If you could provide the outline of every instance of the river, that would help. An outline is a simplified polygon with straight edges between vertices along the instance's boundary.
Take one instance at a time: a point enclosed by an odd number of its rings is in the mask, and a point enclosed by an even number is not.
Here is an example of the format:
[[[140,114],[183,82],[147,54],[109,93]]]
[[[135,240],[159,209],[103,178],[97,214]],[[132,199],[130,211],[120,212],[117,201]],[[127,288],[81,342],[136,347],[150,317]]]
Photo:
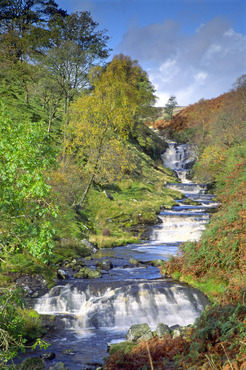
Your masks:
[[[124,340],[128,329],[132,324],[143,323],[148,323],[153,331],[160,322],[170,325],[185,325],[192,324],[201,313],[208,301],[203,294],[187,285],[162,277],[158,268],[147,263],[154,260],[166,260],[172,255],[177,255],[180,243],[189,240],[195,241],[199,239],[201,234],[209,220],[209,209],[217,207],[212,195],[206,193],[206,186],[193,183],[185,177],[188,170],[194,162],[194,155],[187,144],[179,145],[171,143],[162,158],[164,165],[175,170],[182,183],[168,184],[167,186],[180,191],[184,194],[184,198],[177,201],[177,205],[170,210],[164,210],[160,214],[161,223],[153,227],[148,241],[116,248],[101,250],[96,253],[91,261],[87,261],[88,266],[95,267],[97,260],[110,259],[113,266],[109,271],[105,271],[100,279],[77,279],[71,278],[51,289],[49,293],[33,301],[34,308],[41,314],[54,314],[61,318],[62,325],[59,330],[45,336],[45,340],[50,343],[50,347],[44,352],[51,351],[56,354],[55,359],[46,362],[48,368],[61,361],[65,364],[66,368],[71,370],[94,369],[103,363],[103,359],[107,354],[107,348],[108,344]],[[196,205],[187,205],[186,199],[194,200]],[[138,265],[131,264],[130,259],[138,260]],[[42,352],[36,351],[32,355],[38,355]]]

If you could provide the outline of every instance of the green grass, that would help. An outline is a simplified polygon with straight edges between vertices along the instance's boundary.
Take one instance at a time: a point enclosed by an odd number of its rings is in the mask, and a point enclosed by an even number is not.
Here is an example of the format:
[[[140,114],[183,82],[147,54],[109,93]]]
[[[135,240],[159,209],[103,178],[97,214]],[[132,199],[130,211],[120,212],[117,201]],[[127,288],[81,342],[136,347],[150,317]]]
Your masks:
[[[198,279],[194,279],[191,275],[187,275],[183,276],[178,272],[173,274],[172,273],[172,278],[186,283],[202,292],[208,297],[210,301],[214,303],[218,302],[218,297],[222,297],[221,296],[225,291],[228,285],[228,284],[223,281],[222,281],[215,277],[209,277],[207,276],[203,278]]]
[[[106,190],[113,196],[114,200],[109,200],[103,191],[104,188],[92,189],[88,197],[87,210],[89,219],[93,219],[94,223],[94,231],[91,233],[90,240],[97,243],[101,247],[117,246],[139,241],[145,229],[144,227],[139,227],[139,225],[150,225],[156,223],[158,214],[162,208],[166,208],[170,209],[175,203],[175,199],[180,197],[180,193],[175,192],[160,185],[160,179],[156,181],[150,181],[145,183],[140,181],[134,182],[130,180],[123,181],[118,184],[117,190]],[[110,235],[105,236],[101,235],[104,229],[108,230]]]

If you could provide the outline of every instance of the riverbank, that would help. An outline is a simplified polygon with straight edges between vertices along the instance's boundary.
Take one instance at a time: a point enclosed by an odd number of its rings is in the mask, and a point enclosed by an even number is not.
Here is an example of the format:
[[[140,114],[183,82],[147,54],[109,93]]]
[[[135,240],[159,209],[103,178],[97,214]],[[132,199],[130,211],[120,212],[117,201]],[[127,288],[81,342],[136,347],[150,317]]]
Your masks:
[[[237,214],[238,206],[235,196],[237,194],[237,200],[242,198],[244,191],[242,191],[243,176],[243,166],[237,166],[237,183],[233,182],[234,173],[230,174],[223,187],[219,192],[217,199],[221,204],[218,211],[213,216],[200,241],[185,243],[180,246],[180,255],[172,257],[169,261],[162,262],[162,274],[187,283],[199,289],[209,296],[213,304],[209,305],[191,328],[188,335],[181,335],[178,341],[167,335],[162,339],[155,338],[134,346],[133,350],[121,348],[119,352],[111,355],[106,364],[106,369],[119,369],[122,363],[124,369],[132,369],[135,360],[140,368],[145,366],[150,369],[154,363],[154,368],[167,369],[185,368],[194,369],[246,369],[246,354],[245,350],[246,342],[245,332],[246,334],[245,313],[246,315],[244,280],[243,276],[238,274],[238,269],[235,269],[235,249],[232,247],[236,237],[238,241],[235,245],[243,247],[241,243],[243,239],[237,237],[241,235],[243,225],[242,214]],[[233,271],[221,269],[224,256],[227,260],[229,265],[234,266]],[[227,245],[227,254],[215,257],[216,251],[213,246],[217,246],[221,253]],[[234,234],[229,232],[229,225],[238,232]],[[231,225],[232,218],[236,213],[239,217],[238,216]],[[237,248],[237,253],[243,253],[243,249]]]

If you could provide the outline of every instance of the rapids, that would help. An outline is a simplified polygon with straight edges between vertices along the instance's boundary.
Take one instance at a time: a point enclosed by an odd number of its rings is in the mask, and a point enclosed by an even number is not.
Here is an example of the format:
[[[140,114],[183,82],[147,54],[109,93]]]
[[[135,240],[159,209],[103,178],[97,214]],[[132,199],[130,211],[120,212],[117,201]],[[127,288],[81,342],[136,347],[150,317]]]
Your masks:
[[[206,297],[197,290],[183,284],[162,277],[158,268],[147,263],[154,260],[167,260],[170,256],[178,253],[178,246],[183,242],[189,240],[195,241],[199,239],[209,220],[209,209],[216,207],[213,196],[206,193],[206,186],[201,184],[195,184],[186,178],[186,173],[195,161],[195,156],[188,145],[177,145],[171,142],[168,149],[162,157],[164,165],[176,171],[182,183],[168,184],[168,187],[181,191],[186,197],[195,201],[198,205],[187,205],[183,204],[184,199],[177,201],[177,205],[170,210],[165,210],[159,214],[161,223],[152,227],[149,241],[117,248],[101,250],[93,256],[93,260],[87,262],[88,266],[95,266],[96,261],[109,258],[114,266],[110,271],[104,271],[101,279],[77,279],[71,278],[53,288],[43,297],[33,300],[32,305],[40,314],[52,314],[60,318],[62,323],[61,327],[43,339],[51,344],[47,351],[56,352],[56,358],[47,364],[47,369],[58,362],[62,361],[68,369],[74,370],[87,369],[96,369],[107,354],[107,344],[125,340],[126,332],[132,324],[141,323],[148,323],[153,331],[160,321],[170,326],[178,324],[183,325],[192,324],[201,313],[207,303]],[[137,266],[130,263],[131,258],[140,262]],[[70,350],[70,354],[64,354],[64,350]],[[32,355],[41,353],[36,350]]]

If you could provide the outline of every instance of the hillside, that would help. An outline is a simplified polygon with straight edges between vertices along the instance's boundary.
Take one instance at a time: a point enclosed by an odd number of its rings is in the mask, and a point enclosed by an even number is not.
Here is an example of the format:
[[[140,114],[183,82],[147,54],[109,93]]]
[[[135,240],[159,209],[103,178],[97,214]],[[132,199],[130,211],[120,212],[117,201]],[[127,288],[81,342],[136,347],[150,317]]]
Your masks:
[[[120,352],[112,355],[108,361],[106,369],[119,369],[118,364],[124,363],[126,369],[130,369],[136,358],[140,367],[149,362],[151,353],[156,364],[162,369],[245,369],[246,361],[246,324],[245,320],[246,310],[245,302],[246,284],[246,191],[246,111],[245,106],[246,89],[245,83],[237,85],[235,89],[214,99],[201,101],[185,108],[174,116],[171,121],[156,120],[155,125],[164,136],[181,143],[188,142],[196,152],[197,161],[190,174],[196,182],[207,183],[212,192],[216,194],[219,205],[217,212],[211,215],[211,219],[199,242],[191,242],[181,245],[179,257],[173,257],[161,266],[163,274],[195,286],[209,296],[211,303],[192,327],[187,330],[179,337],[173,338],[168,335],[162,339],[155,338],[149,341],[147,345],[140,344],[130,351],[126,348],[124,354]],[[246,80],[241,78],[241,82]]]

